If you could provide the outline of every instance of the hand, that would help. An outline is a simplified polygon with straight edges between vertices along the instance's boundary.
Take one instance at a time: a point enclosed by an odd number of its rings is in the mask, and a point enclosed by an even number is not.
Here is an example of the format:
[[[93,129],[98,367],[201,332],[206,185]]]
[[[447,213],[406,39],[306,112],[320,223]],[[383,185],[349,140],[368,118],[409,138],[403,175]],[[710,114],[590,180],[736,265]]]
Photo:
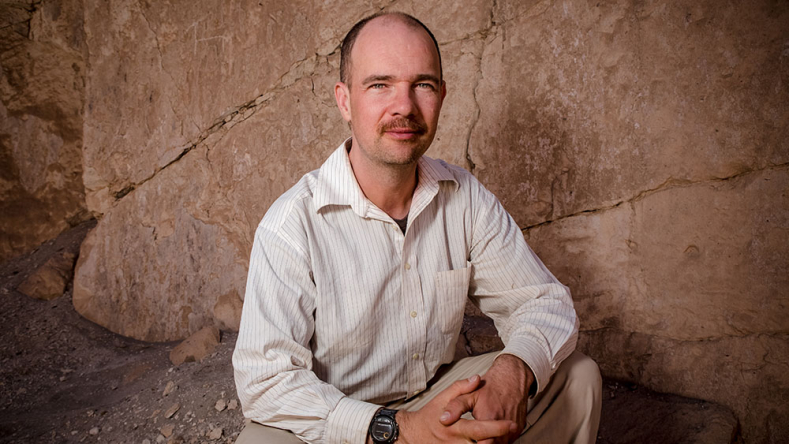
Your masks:
[[[506,436],[493,437],[483,440],[477,440],[481,444],[504,444],[512,442],[520,435],[526,424],[528,393],[529,389],[534,381],[534,377],[531,371],[522,360],[512,355],[500,355],[482,378],[482,385],[476,390],[459,396],[449,402],[441,418],[441,423],[447,426],[454,424],[465,411],[471,411],[476,420],[509,420],[518,425]]]
[[[491,442],[491,438],[506,437],[519,431],[515,423],[507,419],[501,420],[466,420],[458,417],[469,410],[462,411],[454,421],[444,426],[439,420],[440,415],[444,412],[449,402],[460,397],[474,392],[480,385],[481,379],[477,374],[468,379],[456,381],[449,387],[440,393],[420,410],[414,412],[400,411],[395,415],[401,432],[397,444],[418,444],[438,442],[447,443]]]

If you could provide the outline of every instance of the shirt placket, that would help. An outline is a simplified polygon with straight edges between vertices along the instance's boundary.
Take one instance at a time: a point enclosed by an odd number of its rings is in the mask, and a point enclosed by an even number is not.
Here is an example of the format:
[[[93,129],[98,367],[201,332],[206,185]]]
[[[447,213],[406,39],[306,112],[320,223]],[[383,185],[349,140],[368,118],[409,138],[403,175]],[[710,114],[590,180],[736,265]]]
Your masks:
[[[407,231],[403,240],[401,258],[401,274],[402,278],[401,295],[406,316],[406,357],[405,355],[408,390],[408,396],[414,396],[426,388],[427,382],[424,363],[426,346],[426,317],[424,311],[424,304],[416,254],[412,250]]]

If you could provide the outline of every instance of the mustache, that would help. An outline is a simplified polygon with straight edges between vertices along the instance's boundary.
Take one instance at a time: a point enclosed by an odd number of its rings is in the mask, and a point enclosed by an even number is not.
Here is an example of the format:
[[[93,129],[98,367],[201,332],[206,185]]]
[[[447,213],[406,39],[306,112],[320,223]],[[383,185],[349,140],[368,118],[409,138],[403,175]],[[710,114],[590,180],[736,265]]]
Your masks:
[[[399,117],[384,123],[379,126],[379,132],[383,133],[391,130],[400,129],[405,129],[409,131],[420,133],[424,133],[426,129],[425,125],[419,122],[403,117]]]

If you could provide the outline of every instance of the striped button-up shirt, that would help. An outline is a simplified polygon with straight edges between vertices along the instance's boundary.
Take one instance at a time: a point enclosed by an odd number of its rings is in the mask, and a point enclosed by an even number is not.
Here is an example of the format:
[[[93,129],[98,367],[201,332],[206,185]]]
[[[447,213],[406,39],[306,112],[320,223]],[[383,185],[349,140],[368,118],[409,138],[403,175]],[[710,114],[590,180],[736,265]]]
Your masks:
[[[467,171],[427,157],[418,159],[418,184],[413,195],[405,234],[393,219],[366,198],[355,179],[344,142],[319,169],[308,174],[274,203],[257,228],[253,245],[240,330],[233,359],[237,389],[246,417],[265,425],[291,430],[304,441],[320,443],[364,443],[369,424],[379,405],[422,392],[440,365],[452,361],[468,298],[493,319],[506,348],[502,351],[521,358],[533,371],[539,392],[557,366],[575,347],[578,323],[569,292],[545,267],[527,245],[518,226],[495,197]]]

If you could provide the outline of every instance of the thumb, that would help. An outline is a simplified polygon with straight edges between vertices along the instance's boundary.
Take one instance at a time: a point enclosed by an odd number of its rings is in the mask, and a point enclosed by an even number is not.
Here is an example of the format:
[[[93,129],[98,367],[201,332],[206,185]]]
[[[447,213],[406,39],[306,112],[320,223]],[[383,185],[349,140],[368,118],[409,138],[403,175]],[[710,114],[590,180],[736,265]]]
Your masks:
[[[456,381],[441,393],[441,403],[444,411],[438,421],[445,425],[450,425],[457,421],[463,413],[472,409],[474,402],[465,395],[473,392],[479,387],[481,379],[479,375],[473,375],[467,379]]]

